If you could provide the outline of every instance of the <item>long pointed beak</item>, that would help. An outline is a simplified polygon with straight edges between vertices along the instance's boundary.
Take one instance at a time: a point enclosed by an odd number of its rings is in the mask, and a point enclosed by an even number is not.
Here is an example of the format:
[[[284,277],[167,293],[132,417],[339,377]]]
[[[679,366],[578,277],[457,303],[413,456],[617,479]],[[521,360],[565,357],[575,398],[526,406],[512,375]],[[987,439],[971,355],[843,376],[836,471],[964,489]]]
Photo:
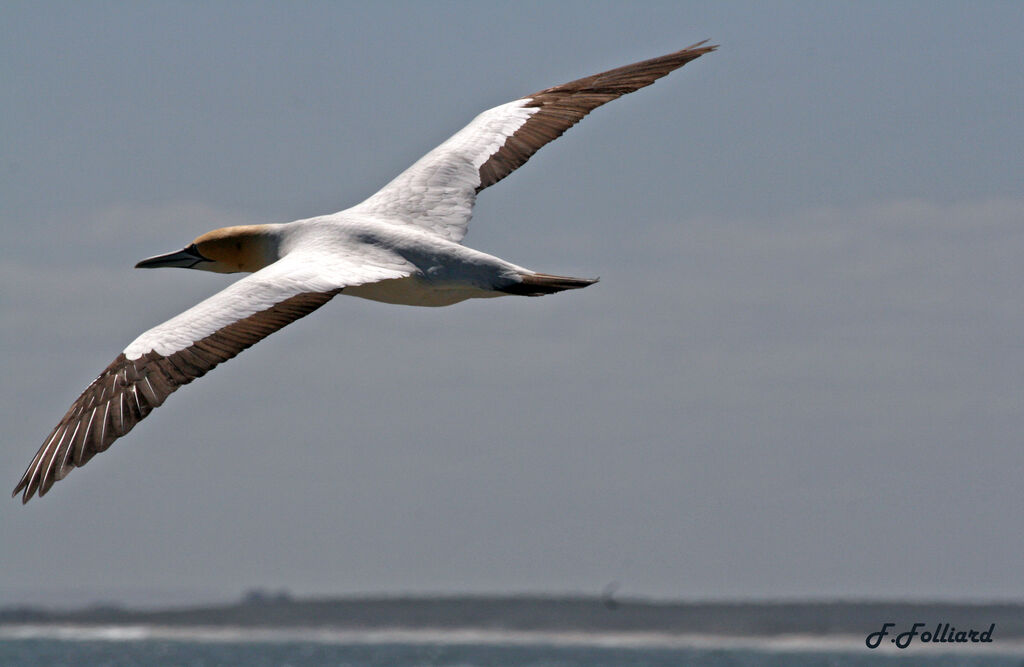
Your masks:
[[[157,268],[168,267],[193,268],[199,263],[212,261],[200,254],[195,244],[193,244],[180,251],[161,255],[148,258],[136,263],[135,268]]]

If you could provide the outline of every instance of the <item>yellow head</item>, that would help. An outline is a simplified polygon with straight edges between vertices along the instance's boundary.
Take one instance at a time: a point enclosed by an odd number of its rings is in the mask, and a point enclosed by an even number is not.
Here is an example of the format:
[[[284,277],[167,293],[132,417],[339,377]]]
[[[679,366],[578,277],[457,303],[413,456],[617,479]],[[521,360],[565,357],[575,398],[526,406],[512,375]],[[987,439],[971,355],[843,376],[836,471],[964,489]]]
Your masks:
[[[276,225],[246,225],[217,229],[197,237],[189,246],[179,251],[145,259],[136,264],[136,268],[180,267],[223,273],[254,272],[279,259]]]

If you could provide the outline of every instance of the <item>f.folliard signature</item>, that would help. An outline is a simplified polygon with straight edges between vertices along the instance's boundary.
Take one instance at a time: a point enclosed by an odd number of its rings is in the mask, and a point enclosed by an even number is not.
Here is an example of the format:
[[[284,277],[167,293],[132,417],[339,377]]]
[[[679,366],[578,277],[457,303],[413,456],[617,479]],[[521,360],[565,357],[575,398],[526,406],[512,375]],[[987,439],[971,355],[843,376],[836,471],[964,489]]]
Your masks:
[[[890,637],[889,642],[901,649],[907,649],[916,638],[922,643],[991,643],[995,627],[994,623],[989,626],[987,630],[981,631],[971,628],[966,630],[957,628],[948,623],[939,623],[934,626],[934,631],[925,623],[921,622],[913,624],[910,629],[897,633],[894,629],[897,624],[888,622],[883,624],[880,630],[868,634],[865,640],[866,646],[870,649],[878,648],[882,644],[883,638]]]

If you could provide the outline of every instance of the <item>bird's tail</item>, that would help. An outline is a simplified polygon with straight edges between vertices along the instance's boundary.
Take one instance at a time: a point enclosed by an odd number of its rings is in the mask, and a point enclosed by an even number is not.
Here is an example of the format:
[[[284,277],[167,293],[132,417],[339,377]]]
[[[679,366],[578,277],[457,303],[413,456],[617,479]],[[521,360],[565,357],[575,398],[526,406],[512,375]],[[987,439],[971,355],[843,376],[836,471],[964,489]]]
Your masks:
[[[521,281],[512,283],[501,288],[500,291],[510,294],[529,296],[540,296],[566,290],[584,288],[599,281],[596,279],[589,279],[559,276],[541,273],[520,274]]]

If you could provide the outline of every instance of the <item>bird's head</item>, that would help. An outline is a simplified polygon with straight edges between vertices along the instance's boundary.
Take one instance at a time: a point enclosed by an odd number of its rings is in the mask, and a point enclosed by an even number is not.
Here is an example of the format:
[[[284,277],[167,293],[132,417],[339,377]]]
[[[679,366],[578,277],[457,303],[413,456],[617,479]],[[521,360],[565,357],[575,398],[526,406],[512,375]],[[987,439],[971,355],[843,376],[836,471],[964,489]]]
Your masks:
[[[190,245],[179,251],[151,257],[138,262],[134,268],[180,267],[222,273],[251,272],[257,271],[278,259],[278,238],[273,225],[244,225],[217,229],[197,237]]]

